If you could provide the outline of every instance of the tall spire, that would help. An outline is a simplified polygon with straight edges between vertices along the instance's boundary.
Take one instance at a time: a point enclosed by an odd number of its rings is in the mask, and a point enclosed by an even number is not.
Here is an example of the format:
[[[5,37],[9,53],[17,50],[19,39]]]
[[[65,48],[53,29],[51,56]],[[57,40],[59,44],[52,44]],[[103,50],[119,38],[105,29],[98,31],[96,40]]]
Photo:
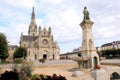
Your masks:
[[[32,13],[31,20],[35,20],[35,17],[34,8],[33,6]]]
[[[36,36],[37,34],[37,25],[35,21],[35,16],[34,7],[32,8],[31,21],[29,27],[28,35],[29,34],[31,36]]]

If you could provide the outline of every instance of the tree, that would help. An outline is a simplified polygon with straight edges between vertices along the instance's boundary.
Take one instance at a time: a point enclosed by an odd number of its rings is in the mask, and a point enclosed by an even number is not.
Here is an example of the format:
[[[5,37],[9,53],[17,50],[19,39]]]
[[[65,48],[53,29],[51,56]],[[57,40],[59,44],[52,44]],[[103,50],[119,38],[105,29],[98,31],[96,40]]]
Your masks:
[[[111,58],[109,59],[114,58],[120,58],[120,49],[109,49],[107,50],[103,50],[102,53],[102,57]]]
[[[22,47],[18,47],[15,51],[13,57],[16,58],[22,58],[23,56],[24,60],[27,55],[27,51],[26,48]]]
[[[78,56],[81,57],[82,56],[81,53],[82,52],[78,52]]]
[[[0,32],[0,58],[2,62],[6,60],[5,59],[9,56],[8,51],[8,43],[6,37],[6,35]]]
[[[19,80],[19,74],[17,72],[11,71],[5,71],[5,72],[1,74],[0,79],[1,80]]]

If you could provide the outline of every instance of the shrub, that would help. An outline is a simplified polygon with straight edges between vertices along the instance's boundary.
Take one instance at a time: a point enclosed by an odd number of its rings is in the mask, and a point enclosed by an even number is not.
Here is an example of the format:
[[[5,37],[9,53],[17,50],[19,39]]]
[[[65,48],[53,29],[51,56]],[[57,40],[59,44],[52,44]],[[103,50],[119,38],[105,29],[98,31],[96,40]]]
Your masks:
[[[12,67],[13,71],[18,72],[18,64],[15,63]]]
[[[60,80],[67,80],[64,76],[53,74],[53,76],[50,76],[42,74],[38,75],[40,74],[34,74],[31,78],[31,79],[30,78],[30,75],[29,77],[25,74],[24,73],[20,73],[13,71],[5,71],[4,73],[0,75],[0,80]]]
[[[56,76],[58,75],[54,74],[53,73],[52,80],[68,80],[66,78],[60,75]]]
[[[19,77],[17,72],[11,71],[6,71],[2,74],[1,75],[0,80],[19,80]]]
[[[32,65],[34,65],[32,63],[28,62],[24,63],[23,63],[20,69],[20,73],[24,74],[29,77],[31,76],[33,69]]]
[[[79,51],[78,55],[80,58],[82,56],[80,52]]]
[[[42,74],[38,75],[41,77],[41,80],[47,80],[45,79],[49,80],[47,79],[48,77],[48,75]]]
[[[41,80],[41,79],[40,75],[36,74],[34,74],[31,78],[31,80]]]
[[[18,58],[14,60],[14,63],[18,64],[23,62],[23,59],[19,58]]]
[[[19,80],[28,80],[29,77],[31,77],[33,68],[32,65],[32,63],[28,62],[26,62],[22,64],[21,67],[18,67],[18,64],[14,64],[12,68],[13,70],[14,71],[19,73]]]
[[[39,59],[39,62],[43,63],[41,64],[45,63],[45,59]]]
[[[32,76],[31,80],[68,80],[66,78],[60,75],[53,74],[53,76],[50,76],[42,74],[38,75],[39,74],[36,74]]]

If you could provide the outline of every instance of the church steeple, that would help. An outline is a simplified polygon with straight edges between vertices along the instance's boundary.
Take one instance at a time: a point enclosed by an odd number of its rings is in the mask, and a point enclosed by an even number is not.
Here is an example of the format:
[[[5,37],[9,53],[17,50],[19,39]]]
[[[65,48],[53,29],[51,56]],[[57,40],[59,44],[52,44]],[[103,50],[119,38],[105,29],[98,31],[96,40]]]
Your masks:
[[[35,18],[34,7],[33,8],[32,13],[31,20],[35,20]]]
[[[31,36],[36,36],[37,34],[37,25],[35,21],[35,15],[34,8],[33,6],[31,17],[31,21],[29,27],[28,35]]]

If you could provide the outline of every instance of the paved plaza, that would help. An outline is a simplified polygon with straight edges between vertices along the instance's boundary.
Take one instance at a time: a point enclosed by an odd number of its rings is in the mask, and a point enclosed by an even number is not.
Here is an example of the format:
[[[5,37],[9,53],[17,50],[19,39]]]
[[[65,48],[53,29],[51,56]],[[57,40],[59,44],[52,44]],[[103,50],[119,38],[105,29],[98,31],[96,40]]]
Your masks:
[[[35,67],[44,66],[48,66],[61,65],[69,64],[73,65],[77,65],[77,63],[75,61],[71,60],[46,60],[44,64],[43,62],[43,64],[38,61],[35,61],[33,62]],[[104,64],[111,63],[112,64],[116,64],[120,65],[120,59],[105,59],[107,60],[102,60],[101,63]],[[11,68],[13,65],[13,63],[9,64],[2,64],[1,63],[0,68]],[[19,65],[20,65],[20,64],[19,63]]]
[[[103,60],[102,59],[101,64],[105,65],[109,65],[120,66],[120,59],[105,59],[107,60]]]
[[[58,65],[71,64],[72,65],[73,64],[77,64],[75,61],[71,60],[46,60],[45,63],[42,64],[41,62],[37,61],[31,62],[33,63],[35,67],[46,66],[51,66]],[[0,68],[11,68],[14,64],[15,63],[11,63],[9,64],[2,64],[1,63]],[[20,65],[19,63],[18,65]]]
[[[34,64],[34,69],[32,74],[45,74],[50,75],[54,74],[54,73],[59,75],[59,74],[66,77],[67,79],[68,80],[89,80],[87,79],[91,80],[95,80],[94,79],[91,75],[91,71],[90,69],[82,70],[83,71],[82,74],[79,74],[79,77],[73,77],[72,74],[74,71],[79,71],[77,72],[82,71],[78,69],[78,66],[76,62],[72,60],[45,60],[47,61],[43,64],[38,61],[35,61]],[[12,68],[13,64],[3,64],[5,65],[0,65],[0,71],[1,69],[0,73],[6,70],[10,70]],[[116,60],[102,60],[101,63],[115,63],[120,64],[120,60],[118,59],[114,59]],[[103,68],[105,69],[110,69],[108,68],[113,69],[111,68],[115,69],[114,68],[113,66],[101,65],[101,67],[102,69],[100,69],[101,71]],[[19,66],[21,66],[20,63]]]

